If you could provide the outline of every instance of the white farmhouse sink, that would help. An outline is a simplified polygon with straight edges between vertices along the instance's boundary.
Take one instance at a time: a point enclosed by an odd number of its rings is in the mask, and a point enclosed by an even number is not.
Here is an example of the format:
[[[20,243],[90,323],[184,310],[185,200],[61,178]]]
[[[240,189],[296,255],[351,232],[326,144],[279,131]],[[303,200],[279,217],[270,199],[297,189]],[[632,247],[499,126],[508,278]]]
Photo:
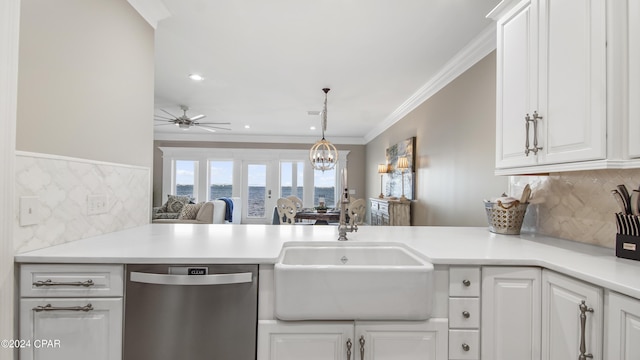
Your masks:
[[[283,320],[424,320],[429,318],[432,309],[433,281],[433,265],[402,245],[388,244],[338,243],[332,242],[297,245],[285,245],[274,268],[275,280],[275,309],[276,317]]]

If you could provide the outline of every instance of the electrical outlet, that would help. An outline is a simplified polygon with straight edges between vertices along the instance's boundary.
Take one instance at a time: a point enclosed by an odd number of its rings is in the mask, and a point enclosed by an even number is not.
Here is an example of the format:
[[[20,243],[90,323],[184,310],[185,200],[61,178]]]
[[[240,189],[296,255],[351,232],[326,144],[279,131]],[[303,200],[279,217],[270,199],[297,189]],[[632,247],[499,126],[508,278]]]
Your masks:
[[[21,196],[20,199],[19,220],[20,226],[36,225],[39,221],[39,197],[35,196]]]
[[[97,215],[107,213],[108,205],[108,200],[107,195],[88,195],[87,206],[87,215]]]

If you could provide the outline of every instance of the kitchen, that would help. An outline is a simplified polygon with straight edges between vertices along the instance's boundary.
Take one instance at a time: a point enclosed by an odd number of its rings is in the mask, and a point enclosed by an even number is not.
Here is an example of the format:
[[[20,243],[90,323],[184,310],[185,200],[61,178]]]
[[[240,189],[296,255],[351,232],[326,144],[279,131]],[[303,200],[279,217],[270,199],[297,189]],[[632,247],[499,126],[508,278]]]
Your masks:
[[[417,192],[424,203],[417,206],[413,219],[426,222],[418,225],[436,225],[481,226],[484,222],[480,199],[476,208],[468,199],[477,199],[498,194],[508,188],[507,177],[493,177],[495,147],[492,141],[485,141],[494,137],[495,115],[494,95],[486,89],[495,89],[495,55],[489,55],[443,91],[381,136],[366,145],[367,169],[374,169],[382,156],[380,149],[395,141],[417,134],[424,148],[420,148],[421,163],[429,166],[419,168],[416,175],[419,180]],[[529,226],[535,231],[540,226],[543,234],[580,241],[588,236],[588,242],[612,248],[614,244],[615,225],[611,218],[616,210],[614,202],[609,197],[609,190],[620,182],[635,187],[636,170],[613,170],[556,173],[535,180],[548,187],[545,198],[556,199],[547,205],[538,203],[539,211],[531,210],[529,215],[537,215],[539,219],[532,219]],[[125,134],[136,138],[131,145],[141,150],[131,152],[142,155],[142,159],[130,159],[130,154],[110,145],[101,145],[112,152],[109,158],[104,159],[104,154],[94,154],[90,147],[80,145],[75,151],[82,155],[66,154],[72,157],[88,157],[95,160],[146,166],[151,162],[152,139],[148,131],[142,129]],[[460,126],[471,134],[464,139],[476,142],[459,144],[445,141],[455,137],[454,126],[439,125],[438,131],[426,131],[425,127],[438,124],[425,124],[424,118],[430,119],[452,111],[460,111],[444,118],[463,121]],[[373,171],[366,171],[366,194],[378,194],[379,179]],[[477,99],[464,94],[465,90],[483,97],[468,106],[440,105],[453,102],[455,98]],[[11,294],[12,285],[10,281],[3,288],[3,294]],[[4,255],[12,257],[14,244],[2,244],[11,251]],[[467,158],[482,152],[489,155],[481,159]],[[603,199],[591,198],[594,194],[603,194]],[[594,223],[596,230],[584,226]],[[13,213],[14,207],[8,206],[7,212]],[[475,181],[469,183],[468,177],[473,177]],[[472,171],[475,165],[482,170]],[[455,166],[448,165],[454,158]],[[518,177],[510,181],[523,181]],[[12,222],[5,229],[14,227]],[[69,139],[72,145],[77,140]],[[151,105],[151,98],[145,101]],[[12,204],[13,200],[2,203]],[[480,118],[485,120],[483,127]],[[98,145],[101,139],[95,139]],[[449,202],[456,199],[453,205]]]

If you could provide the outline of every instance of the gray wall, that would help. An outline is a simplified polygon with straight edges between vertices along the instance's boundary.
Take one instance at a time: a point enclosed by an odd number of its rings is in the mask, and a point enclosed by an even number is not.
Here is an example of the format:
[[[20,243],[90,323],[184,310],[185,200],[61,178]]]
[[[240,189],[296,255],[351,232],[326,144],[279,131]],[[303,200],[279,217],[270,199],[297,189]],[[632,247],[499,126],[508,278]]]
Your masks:
[[[124,0],[61,0],[51,1],[23,0],[21,6],[17,131],[16,146],[17,150],[150,167],[152,163],[154,72],[154,29]]]
[[[163,203],[162,194],[162,172],[163,174],[162,152],[158,147],[182,147],[205,148],[224,148],[247,149],[310,149],[313,144],[271,143],[226,142],[181,141],[154,141],[153,193],[153,202],[154,206],[159,206]],[[347,166],[349,177],[349,188],[356,191],[354,197],[359,198],[366,197],[365,186],[365,145],[344,145],[334,144],[338,150],[350,150],[347,160]]]
[[[496,59],[494,51],[472,67],[386,131],[366,145],[366,173],[367,195],[376,197],[380,190],[380,177],[377,173],[377,165],[385,162],[385,149],[390,146],[410,137],[416,136],[416,200],[412,205],[412,225],[483,226],[487,224],[482,200],[508,191],[508,177],[494,177],[495,157]]]

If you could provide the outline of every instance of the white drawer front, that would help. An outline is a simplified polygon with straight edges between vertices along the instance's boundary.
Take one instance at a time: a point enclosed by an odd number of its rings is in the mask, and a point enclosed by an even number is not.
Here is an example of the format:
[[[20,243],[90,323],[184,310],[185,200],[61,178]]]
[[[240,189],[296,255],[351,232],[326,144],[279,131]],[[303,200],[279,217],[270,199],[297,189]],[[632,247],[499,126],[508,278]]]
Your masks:
[[[480,267],[450,267],[450,274],[449,295],[453,297],[476,297],[480,295]]]
[[[101,297],[123,296],[123,265],[91,265],[59,264],[26,264],[20,266],[20,297],[76,297],[80,296]]]
[[[479,337],[479,330],[449,330],[449,360],[479,359],[480,352],[479,345],[480,344]]]
[[[449,298],[449,324],[450,328],[479,328],[480,322],[480,303],[479,298]]]

